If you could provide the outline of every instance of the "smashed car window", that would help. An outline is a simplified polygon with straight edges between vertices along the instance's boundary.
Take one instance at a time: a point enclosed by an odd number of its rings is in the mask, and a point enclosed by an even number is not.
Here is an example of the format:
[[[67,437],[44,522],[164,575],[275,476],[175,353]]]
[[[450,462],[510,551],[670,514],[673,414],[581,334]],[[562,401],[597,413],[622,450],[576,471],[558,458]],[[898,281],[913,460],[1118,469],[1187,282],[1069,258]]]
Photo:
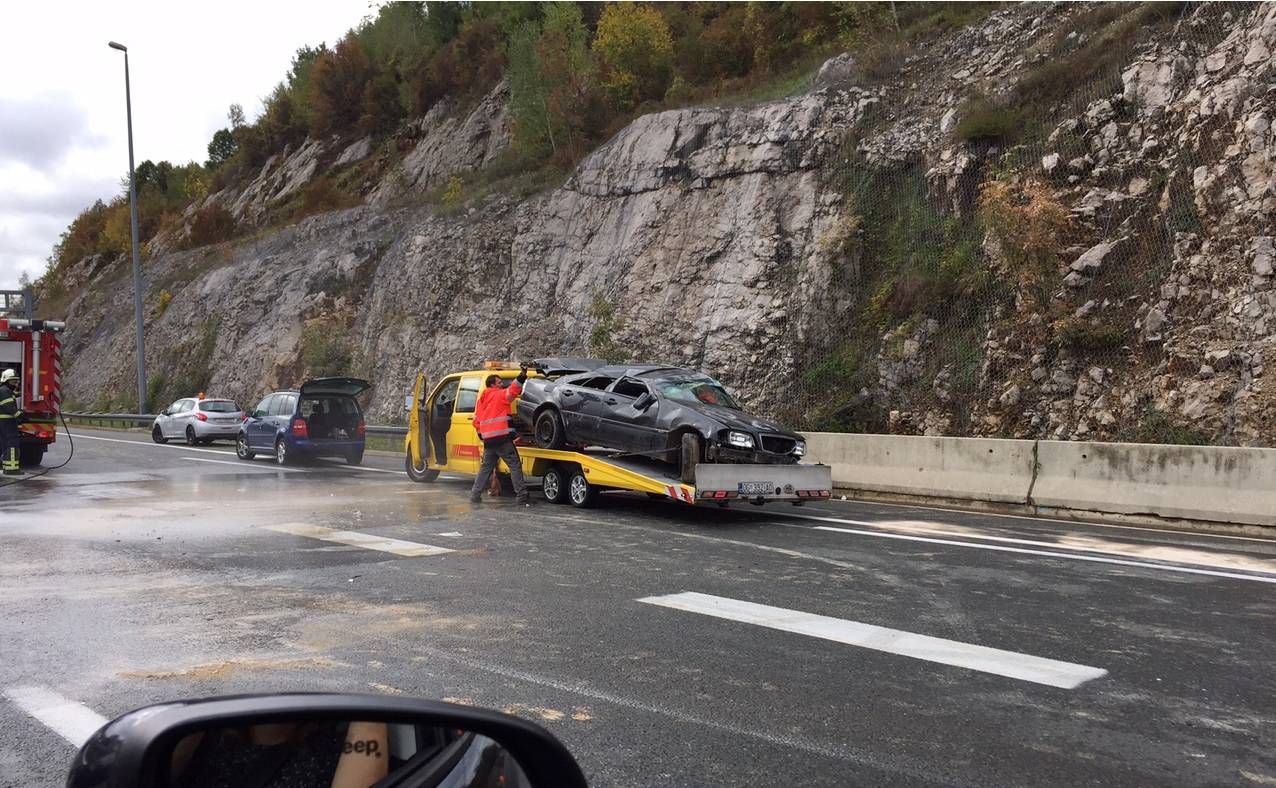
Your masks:
[[[612,393],[622,396],[636,398],[647,393],[647,389],[644,384],[631,378],[627,378],[622,380],[612,389]]]
[[[658,388],[662,396],[671,400],[720,406],[739,410],[739,406],[718,381],[707,378],[665,381],[658,384]]]
[[[607,376],[597,376],[576,382],[574,385],[592,389],[602,390],[606,390],[615,379]]]

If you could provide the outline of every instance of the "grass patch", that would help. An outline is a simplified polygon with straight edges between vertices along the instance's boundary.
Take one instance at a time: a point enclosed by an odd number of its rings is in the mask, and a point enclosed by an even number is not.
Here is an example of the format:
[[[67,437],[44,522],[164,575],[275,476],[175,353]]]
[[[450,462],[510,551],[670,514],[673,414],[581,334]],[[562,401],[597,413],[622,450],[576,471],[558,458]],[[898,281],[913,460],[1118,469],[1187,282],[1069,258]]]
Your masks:
[[[1117,437],[1118,442],[1179,445],[1213,445],[1214,442],[1208,434],[1195,428],[1175,423],[1168,413],[1154,407],[1148,406],[1143,410],[1139,420],[1136,424],[1121,431]]]
[[[349,374],[353,358],[353,351],[348,340],[343,334],[334,332],[330,324],[315,322],[305,328],[300,341],[300,358],[308,377],[323,377]]]
[[[959,120],[955,129],[956,136],[963,141],[974,143],[1001,143],[1014,138],[1018,134],[1023,122],[1019,111],[996,102],[981,93],[977,93],[965,101],[958,112]]]

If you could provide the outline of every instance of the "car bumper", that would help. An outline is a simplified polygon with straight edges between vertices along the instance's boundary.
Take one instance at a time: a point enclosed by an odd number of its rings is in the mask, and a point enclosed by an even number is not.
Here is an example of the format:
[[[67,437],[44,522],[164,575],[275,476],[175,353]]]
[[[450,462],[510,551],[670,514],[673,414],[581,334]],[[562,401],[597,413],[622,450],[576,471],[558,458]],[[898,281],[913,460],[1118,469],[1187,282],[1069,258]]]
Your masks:
[[[200,438],[220,438],[233,439],[238,435],[240,428],[240,423],[237,419],[235,422],[230,422],[223,424],[215,424],[207,422],[202,422],[192,425],[196,436]]]
[[[289,448],[296,452],[312,456],[345,456],[354,452],[363,452],[365,445],[365,441],[361,439],[351,440],[316,440],[296,438],[290,438],[289,443]]]
[[[710,447],[710,461],[729,463],[778,465],[797,464],[802,458],[792,454],[778,454],[752,449],[744,449],[730,446],[716,445]]]

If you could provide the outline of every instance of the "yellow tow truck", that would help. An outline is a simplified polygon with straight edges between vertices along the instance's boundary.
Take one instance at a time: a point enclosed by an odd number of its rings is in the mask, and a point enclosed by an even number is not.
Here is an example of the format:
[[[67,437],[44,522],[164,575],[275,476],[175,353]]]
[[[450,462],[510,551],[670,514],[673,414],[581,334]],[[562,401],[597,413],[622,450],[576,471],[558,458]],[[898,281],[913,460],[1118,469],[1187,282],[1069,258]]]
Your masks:
[[[745,483],[753,484],[760,466],[706,463],[697,465],[694,485],[681,482],[676,466],[650,458],[595,448],[557,450],[538,447],[521,438],[516,441],[525,476],[541,478],[543,495],[551,503],[569,503],[582,509],[592,505],[601,491],[643,492],[654,498],[668,498],[685,504],[712,503],[725,507],[733,500],[759,504],[771,501],[800,502],[831,497],[831,470],[823,465],[764,466],[775,488],[761,494],[751,487],[748,495],[741,495]],[[496,374],[508,382],[519,376],[520,364],[490,360],[484,369],[449,373],[431,387],[424,373],[418,374],[408,403],[409,425],[405,443],[405,471],[414,482],[434,482],[442,472],[476,475],[484,448],[473,426],[475,406],[487,375]],[[584,370],[539,370],[528,368],[529,378]],[[511,414],[517,423],[516,402],[511,404]],[[500,470],[507,475],[509,470],[502,462]]]

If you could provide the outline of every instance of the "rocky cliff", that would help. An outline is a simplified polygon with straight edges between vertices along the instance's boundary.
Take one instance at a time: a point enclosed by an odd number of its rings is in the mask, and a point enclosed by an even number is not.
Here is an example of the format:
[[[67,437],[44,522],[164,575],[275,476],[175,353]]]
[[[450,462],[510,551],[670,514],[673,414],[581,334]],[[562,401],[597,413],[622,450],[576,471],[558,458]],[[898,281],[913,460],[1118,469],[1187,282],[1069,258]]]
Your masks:
[[[1203,439],[1258,446],[1276,442],[1276,398],[1263,364],[1276,356],[1273,268],[1276,76],[1268,53],[1276,46],[1276,6],[1190,5],[1133,43],[1112,81],[1097,78],[1041,136],[1011,145],[960,133],[974,97],[1008,95],[1056,52],[1073,53],[1095,35],[1081,6],[1028,4],[996,12],[976,25],[944,35],[882,67],[853,53],[830,61],[801,95],[753,106],[684,109],[640,117],[580,163],[558,187],[527,196],[499,187],[440,204],[437,191],[454,175],[479,184],[510,142],[505,86],[472,107],[439,107],[385,146],[369,140],[312,140],[268,162],[250,184],[208,196],[247,224],[260,223],[320,175],[356,182],[366,203],[218,246],[179,252],[180,238],[160,239],[146,267],[148,363],[154,396],[168,398],[197,385],[244,401],[334,363],[374,379],[372,419],[396,418],[415,371],[438,373],[491,358],[594,352],[701,367],[721,377],[754,408],[802,426],[1068,438],[1126,438],[1151,415]],[[67,314],[67,398],[83,405],[128,404],[133,387],[132,310],[125,265],[90,258],[69,275],[78,293]],[[1014,274],[1005,234],[985,233],[977,207],[982,185],[992,181],[1053,201],[1068,215],[1045,274],[1028,283]],[[934,218],[942,262],[969,237],[988,287],[927,291],[882,262],[917,255],[889,231],[922,212]]]

